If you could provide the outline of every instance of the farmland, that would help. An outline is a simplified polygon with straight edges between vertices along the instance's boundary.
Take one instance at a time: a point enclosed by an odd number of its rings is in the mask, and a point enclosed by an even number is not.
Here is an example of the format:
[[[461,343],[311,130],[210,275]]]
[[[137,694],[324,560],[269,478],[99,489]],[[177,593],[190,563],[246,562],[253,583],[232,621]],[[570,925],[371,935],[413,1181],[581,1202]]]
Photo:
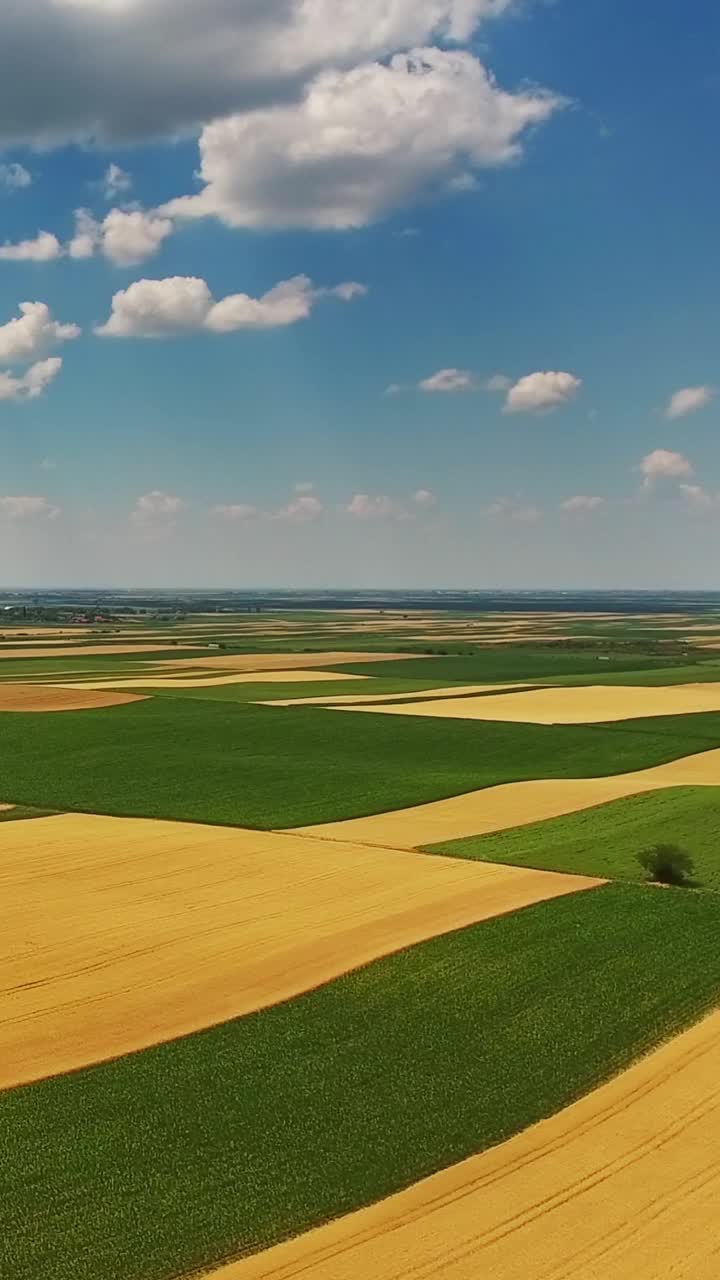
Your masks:
[[[720,904],[714,896],[615,885],[548,903],[431,941],[355,972],[307,996],[217,1028],[98,1068],[0,1095],[0,1122],[5,1136],[0,1163],[4,1195],[3,1270],[18,1280],[107,1280],[158,1280],[261,1247],[382,1197],[506,1138],[577,1098],[651,1046],[687,1025],[715,1002],[720,981]],[[548,947],[551,936],[562,938],[562,947]]]
[[[426,718],[342,715],[317,707],[278,708],[195,699],[150,698],[130,705],[40,717],[0,713],[0,728],[6,752],[3,771],[4,794],[14,802],[58,809],[231,824],[272,829],[333,821],[411,806],[484,787],[534,778],[620,774],[720,747],[720,715],[701,714],[587,726],[518,725],[492,721],[482,725]]]
[[[114,620],[113,626],[6,626],[0,642],[0,874],[4,917],[0,962],[0,1177],[4,1207],[0,1273],[21,1280],[177,1280],[221,1267],[216,1280],[316,1274],[319,1280],[397,1279],[441,1267],[458,1280],[493,1270],[494,1280],[518,1280],[529,1248],[549,1269],[594,1263],[605,1237],[575,1234],[571,1215],[614,1220],[618,1239],[632,1239],[646,1203],[626,1180],[640,1130],[644,1177],[661,1179],[695,1224],[708,1220],[692,1125],[712,1109],[710,1064],[718,1059],[720,868],[714,838],[720,770],[718,623],[692,615],[636,616],[374,610],[370,609]],[[645,882],[635,854],[662,839],[688,847],[696,862],[696,888],[659,891]],[[596,1170],[604,1188],[602,1209],[588,1210],[583,1169],[596,1166],[595,1127],[613,1160]],[[570,1217],[544,1230],[542,1186],[565,1204]],[[689,1181],[669,1183],[661,1155],[665,1143]],[[681,1116],[670,1135],[644,1094]],[[619,1276],[631,1275],[635,1245],[622,1245]],[[662,1225],[671,1267],[682,1235]],[[439,1226],[434,1187],[450,1217]]]
[[[632,796],[539,823],[430,847],[432,851],[458,857],[585,875],[603,876],[615,880],[641,881],[645,875],[635,859],[638,853],[661,840],[687,848],[695,862],[697,882],[705,889],[720,893],[720,849],[717,836],[720,807],[720,787],[679,787]]]

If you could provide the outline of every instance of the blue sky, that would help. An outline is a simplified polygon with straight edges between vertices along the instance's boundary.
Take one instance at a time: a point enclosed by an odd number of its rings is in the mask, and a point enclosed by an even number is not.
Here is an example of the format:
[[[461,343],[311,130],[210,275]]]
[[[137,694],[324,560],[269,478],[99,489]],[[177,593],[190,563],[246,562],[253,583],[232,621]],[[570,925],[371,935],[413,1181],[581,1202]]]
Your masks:
[[[203,0],[203,43],[191,18],[174,21],[170,0],[28,0],[0,23],[0,360],[0,581],[6,584],[715,587],[720,481],[718,433],[717,214],[720,192],[714,137],[720,97],[720,11],[708,0],[561,0],[513,4],[508,0],[311,0],[300,28],[299,5]],[[16,328],[24,302],[44,304]]]

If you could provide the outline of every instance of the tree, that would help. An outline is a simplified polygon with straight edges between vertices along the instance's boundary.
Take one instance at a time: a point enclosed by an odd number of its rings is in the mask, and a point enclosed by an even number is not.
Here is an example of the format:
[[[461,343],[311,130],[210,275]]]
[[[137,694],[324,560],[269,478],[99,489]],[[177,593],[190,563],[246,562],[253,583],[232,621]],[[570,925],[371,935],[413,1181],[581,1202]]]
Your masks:
[[[695,869],[693,858],[684,848],[668,843],[659,843],[637,854],[637,860],[646,872],[651,880],[657,883],[682,887],[692,887]]]

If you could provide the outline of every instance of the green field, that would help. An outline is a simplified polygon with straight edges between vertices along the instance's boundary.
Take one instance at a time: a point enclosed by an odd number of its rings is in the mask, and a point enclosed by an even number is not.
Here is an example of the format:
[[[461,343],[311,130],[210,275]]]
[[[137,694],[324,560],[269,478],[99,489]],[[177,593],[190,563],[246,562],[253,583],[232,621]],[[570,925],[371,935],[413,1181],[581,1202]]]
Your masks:
[[[505,645],[494,648],[480,649],[475,653],[456,656],[421,657],[407,661],[399,660],[369,664],[353,663],[338,668],[360,674],[397,678],[423,679],[427,677],[445,683],[472,683],[543,680],[555,676],[570,676],[583,677],[583,683],[594,683],[597,675],[607,676],[617,672],[668,670],[675,666],[688,666],[687,657],[650,656],[632,652],[614,652],[612,647],[600,651],[552,647],[525,647]]]
[[[720,746],[720,714],[702,714],[584,726],[553,726],[346,714],[321,708],[272,708],[205,700],[155,698],[123,706],[51,715],[8,713],[0,715],[4,751],[0,800],[45,808],[245,825],[266,828],[294,826],[382,812],[501,783],[543,777],[592,776],[636,770]]]
[[[556,686],[578,686],[591,683],[595,685],[660,686],[681,684],[712,683],[720,681],[720,661],[706,658],[691,665],[647,669],[625,672],[612,672],[602,671],[594,672],[591,680],[566,675],[548,678],[542,683]]]
[[[429,846],[428,851],[462,858],[510,864],[629,881],[640,881],[647,878],[636,860],[637,853],[659,842],[669,842],[688,849],[695,862],[695,878],[702,888],[720,893],[720,843],[718,839],[720,812],[720,787],[679,787],[624,798],[567,815],[496,833]]]
[[[497,1142],[571,1102],[659,1041],[691,1023],[716,1001],[720,987],[720,901],[713,895],[614,885],[538,906],[445,936],[371,965],[297,1000],[110,1064],[0,1095],[0,1181],[3,1203],[0,1273],[11,1280],[165,1280],[211,1262],[260,1248],[372,1201]]]

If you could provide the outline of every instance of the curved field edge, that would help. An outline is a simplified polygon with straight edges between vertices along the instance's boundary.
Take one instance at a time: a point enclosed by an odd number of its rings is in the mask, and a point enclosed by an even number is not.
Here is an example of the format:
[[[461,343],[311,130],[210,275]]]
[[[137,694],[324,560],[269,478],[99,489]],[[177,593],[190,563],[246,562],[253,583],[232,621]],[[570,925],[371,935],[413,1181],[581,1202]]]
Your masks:
[[[327,823],[408,808],[505,783],[543,778],[592,777],[623,774],[720,747],[720,715],[709,713],[586,726],[554,726],[391,717],[381,715],[343,716],[319,707],[273,708],[208,701],[153,698],[126,706],[51,716],[0,714],[3,747],[3,800],[51,809],[274,829]]]
[[[695,862],[695,882],[705,890],[720,892],[720,848],[718,844],[718,817],[720,813],[720,787],[682,786],[625,797],[564,815],[494,833],[428,845],[424,852],[551,871],[639,882],[647,878],[637,861],[637,853],[659,842],[669,842],[686,848]]]
[[[70,813],[45,823],[42,832],[23,822],[4,827],[0,848],[5,926],[3,934],[3,988],[0,992],[0,1090],[98,1064],[214,1026],[301,995],[368,963],[435,936],[566,893],[591,890],[599,880],[346,845],[276,833]]]
[[[0,1248],[0,1270],[18,1280],[107,1280],[166,1280],[246,1255],[379,1199],[499,1142],[572,1102],[716,1005],[720,991],[720,901],[713,895],[615,885],[535,907],[433,940],[348,975],[300,999],[107,1065],[0,1095],[0,1170],[5,1222]]]
[[[212,1280],[364,1280],[411,1280],[442,1276],[444,1280],[516,1280],[527,1275],[527,1259],[531,1259],[533,1277],[597,1280],[717,1280],[716,1223],[720,1167],[711,1154],[719,1135],[718,1081],[720,1077],[720,1013],[714,1012],[576,1102],[494,1148],[453,1165],[381,1201],[265,1251],[212,1270]]]

